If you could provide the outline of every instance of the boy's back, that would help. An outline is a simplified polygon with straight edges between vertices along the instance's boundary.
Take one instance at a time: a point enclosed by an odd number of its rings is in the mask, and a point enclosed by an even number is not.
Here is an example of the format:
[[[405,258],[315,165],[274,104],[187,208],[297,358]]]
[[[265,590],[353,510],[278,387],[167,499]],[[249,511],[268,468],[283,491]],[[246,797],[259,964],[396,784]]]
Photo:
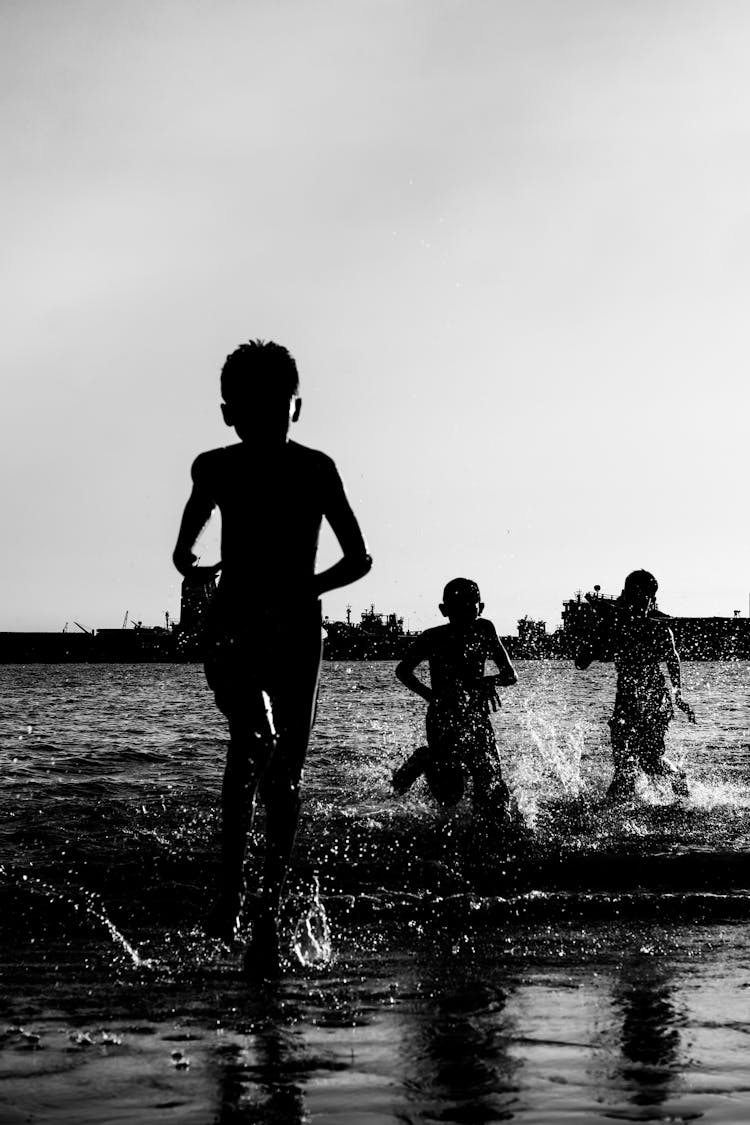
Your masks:
[[[230,599],[239,608],[249,597],[257,607],[259,595],[268,607],[268,599],[277,599],[277,611],[290,601],[314,597],[313,580],[320,529],[324,516],[334,527],[351,512],[335,463],[328,455],[290,440],[283,444],[264,450],[241,443],[203,453],[195,461],[192,469],[194,489],[209,507],[218,507],[222,518],[221,545],[222,571],[220,600]]]
[[[448,705],[465,696],[486,698],[486,693],[480,692],[486,661],[492,658],[499,641],[493,624],[486,619],[480,618],[467,628],[456,628],[452,623],[427,629],[416,641],[410,653],[411,659],[428,662],[433,700]]]

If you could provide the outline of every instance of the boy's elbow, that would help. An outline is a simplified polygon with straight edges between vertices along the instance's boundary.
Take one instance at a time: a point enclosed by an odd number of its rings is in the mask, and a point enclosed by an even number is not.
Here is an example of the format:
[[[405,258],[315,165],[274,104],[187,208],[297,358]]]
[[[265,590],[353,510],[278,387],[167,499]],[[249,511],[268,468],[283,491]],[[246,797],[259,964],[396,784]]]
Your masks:
[[[373,562],[371,555],[365,550],[351,557],[350,562],[351,567],[357,578],[363,577],[369,573],[372,568]]]
[[[180,574],[184,577],[189,569],[191,564],[191,560],[189,554],[179,545],[173,550],[172,559],[173,564]]]

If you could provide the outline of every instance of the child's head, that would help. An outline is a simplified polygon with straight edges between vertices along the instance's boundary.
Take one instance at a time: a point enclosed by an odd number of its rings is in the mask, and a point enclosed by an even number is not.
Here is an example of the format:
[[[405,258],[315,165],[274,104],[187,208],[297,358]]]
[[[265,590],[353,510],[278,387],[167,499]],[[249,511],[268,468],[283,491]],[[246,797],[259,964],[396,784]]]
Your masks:
[[[443,599],[439,607],[443,616],[447,617],[452,624],[470,624],[478,618],[484,607],[477,582],[464,578],[455,578],[446,585],[443,592]]]
[[[222,414],[227,425],[233,426],[242,440],[251,440],[266,444],[287,436],[290,423],[296,421],[300,415],[299,379],[295,361],[286,348],[271,341],[253,340],[242,344],[226,358],[221,374]]]
[[[645,570],[637,570],[632,572],[626,577],[620,599],[621,603],[632,612],[641,613],[646,613],[654,606],[656,593],[658,589],[658,583],[654,575]]]

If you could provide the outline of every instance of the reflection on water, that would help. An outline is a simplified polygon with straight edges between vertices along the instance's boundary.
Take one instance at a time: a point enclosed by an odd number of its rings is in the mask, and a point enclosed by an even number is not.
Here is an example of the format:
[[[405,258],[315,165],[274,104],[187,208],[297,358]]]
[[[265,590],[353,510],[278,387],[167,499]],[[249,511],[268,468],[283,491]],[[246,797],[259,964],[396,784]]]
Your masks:
[[[261,1003],[263,1010],[245,1044],[233,1040],[217,1048],[215,1058],[218,1068],[218,1098],[217,1125],[236,1125],[250,1121],[265,1122],[269,1125],[297,1125],[307,1120],[304,1091],[312,1067],[304,1060],[304,1043],[300,1031],[289,1025],[279,1005],[278,990],[271,985],[264,987]]]
[[[442,974],[437,966],[426,970],[420,982],[420,991],[431,997],[430,1005],[403,1015],[405,1027],[401,1047],[405,1103],[417,1120],[451,1120],[477,1123],[504,1120],[513,1116],[520,1103],[518,1071],[522,1064],[508,1052],[514,1032],[506,1010],[508,991],[493,983],[489,984],[467,971]]]
[[[647,957],[625,959],[613,989],[613,1015],[620,1020],[620,1037],[622,1058],[621,1073],[633,1104],[640,1106],[656,1106],[669,1099],[684,1063],[680,1056],[681,1045],[679,1028],[680,1016],[675,1006],[673,972],[658,959]]]

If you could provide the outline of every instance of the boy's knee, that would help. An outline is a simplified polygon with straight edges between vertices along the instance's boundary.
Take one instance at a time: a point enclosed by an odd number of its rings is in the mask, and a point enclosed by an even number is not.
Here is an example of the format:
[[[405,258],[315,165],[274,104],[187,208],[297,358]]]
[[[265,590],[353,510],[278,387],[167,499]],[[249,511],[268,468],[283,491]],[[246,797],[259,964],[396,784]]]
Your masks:
[[[465,786],[463,772],[460,768],[447,766],[440,767],[433,765],[425,768],[425,777],[431,793],[435,800],[442,805],[448,807],[455,805],[463,798]]]
[[[260,785],[260,795],[267,808],[283,806],[299,808],[300,803],[300,775],[297,771],[282,767],[277,769],[275,765],[262,777]]]

